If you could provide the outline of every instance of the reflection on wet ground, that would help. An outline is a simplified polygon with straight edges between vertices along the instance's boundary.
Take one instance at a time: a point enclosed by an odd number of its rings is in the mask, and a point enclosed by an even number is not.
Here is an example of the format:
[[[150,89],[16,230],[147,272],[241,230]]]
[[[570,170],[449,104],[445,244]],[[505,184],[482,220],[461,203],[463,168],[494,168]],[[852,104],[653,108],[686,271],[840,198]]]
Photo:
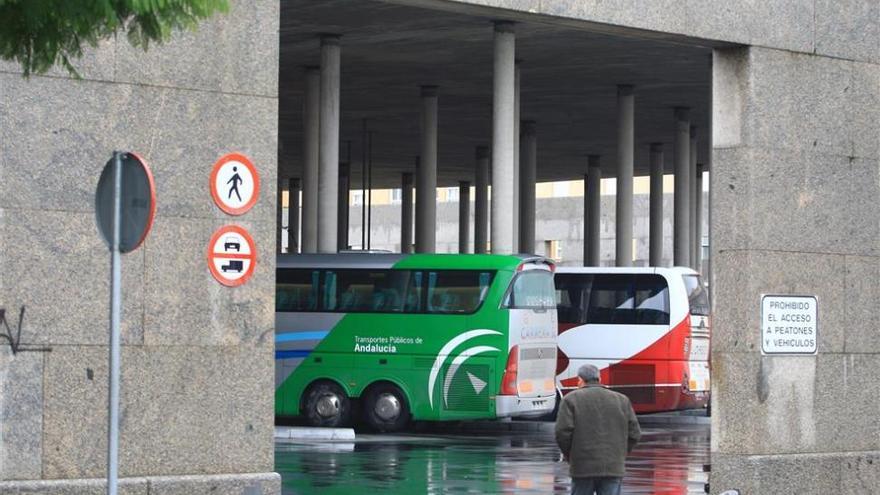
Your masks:
[[[483,434],[358,435],[356,443],[276,444],[276,469],[282,476],[283,494],[343,494],[379,492],[384,494],[509,493],[570,493],[570,481],[566,464],[561,461],[550,429],[539,432]],[[708,476],[702,469],[709,461],[709,425],[689,425],[656,429],[644,429],[643,441],[628,458],[623,494],[702,494]]]

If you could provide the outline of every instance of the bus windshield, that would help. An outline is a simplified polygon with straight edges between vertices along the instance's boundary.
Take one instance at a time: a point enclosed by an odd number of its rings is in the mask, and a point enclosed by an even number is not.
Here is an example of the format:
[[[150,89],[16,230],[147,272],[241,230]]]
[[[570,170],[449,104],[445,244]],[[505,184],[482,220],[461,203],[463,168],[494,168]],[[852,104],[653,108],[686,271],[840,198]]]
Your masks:
[[[505,303],[505,308],[516,309],[556,309],[555,288],[553,280],[553,273],[547,270],[535,270],[522,271],[515,277],[512,286]]]
[[[710,306],[707,289],[702,285],[699,275],[684,275],[683,278],[688,296],[690,311],[691,315],[708,316],[710,312]]]

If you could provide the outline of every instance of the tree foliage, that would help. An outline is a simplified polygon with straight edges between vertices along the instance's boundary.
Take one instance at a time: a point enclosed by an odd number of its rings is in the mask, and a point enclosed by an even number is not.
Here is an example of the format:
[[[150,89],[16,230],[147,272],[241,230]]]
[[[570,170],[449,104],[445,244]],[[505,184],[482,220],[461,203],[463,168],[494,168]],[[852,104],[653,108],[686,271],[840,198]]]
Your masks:
[[[73,75],[78,75],[71,61],[81,57],[86,46],[96,46],[99,41],[124,31],[132,45],[147,49],[150,43],[161,43],[168,40],[174,31],[180,29],[194,29],[200,21],[217,12],[227,12],[229,0],[0,0],[0,58],[19,62],[26,77],[34,73],[44,73],[57,64],[63,66]]]

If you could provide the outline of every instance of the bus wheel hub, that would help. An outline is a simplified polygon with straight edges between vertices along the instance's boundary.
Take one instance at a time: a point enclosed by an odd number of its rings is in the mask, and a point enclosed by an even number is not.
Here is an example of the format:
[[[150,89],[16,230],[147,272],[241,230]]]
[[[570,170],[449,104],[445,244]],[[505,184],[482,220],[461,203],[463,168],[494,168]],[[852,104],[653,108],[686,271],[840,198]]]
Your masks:
[[[316,410],[321,417],[328,418],[333,417],[339,414],[340,406],[340,400],[335,394],[329,394],[321,397],[317,403]]]
[[[374,410],[376,415],[384,421],[390,421],[396,419],[399,415],[401,411],[401,404],[397,397],[390,393],[386,393],[378,397]]]

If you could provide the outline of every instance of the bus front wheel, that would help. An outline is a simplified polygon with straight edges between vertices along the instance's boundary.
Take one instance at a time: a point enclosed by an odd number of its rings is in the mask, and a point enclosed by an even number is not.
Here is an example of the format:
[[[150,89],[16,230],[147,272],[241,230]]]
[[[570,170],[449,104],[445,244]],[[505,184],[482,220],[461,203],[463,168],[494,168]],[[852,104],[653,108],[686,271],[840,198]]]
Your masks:
[[[310,425],[324,427],[339,427],[346,426],[349,422],[351,410],[351,402],[344,390],[338,384],[328,381],[322,381],[311,385],[305,397],[304,404],[304,414]]]
[[[364,417],[367,424],[373,429],[380,432],[394,432],[402,430],[408,423],[410,416],[409,406],[403,392],[396,386],[389,383],[383,383],[371,387],[365,395],[364,402]]]

